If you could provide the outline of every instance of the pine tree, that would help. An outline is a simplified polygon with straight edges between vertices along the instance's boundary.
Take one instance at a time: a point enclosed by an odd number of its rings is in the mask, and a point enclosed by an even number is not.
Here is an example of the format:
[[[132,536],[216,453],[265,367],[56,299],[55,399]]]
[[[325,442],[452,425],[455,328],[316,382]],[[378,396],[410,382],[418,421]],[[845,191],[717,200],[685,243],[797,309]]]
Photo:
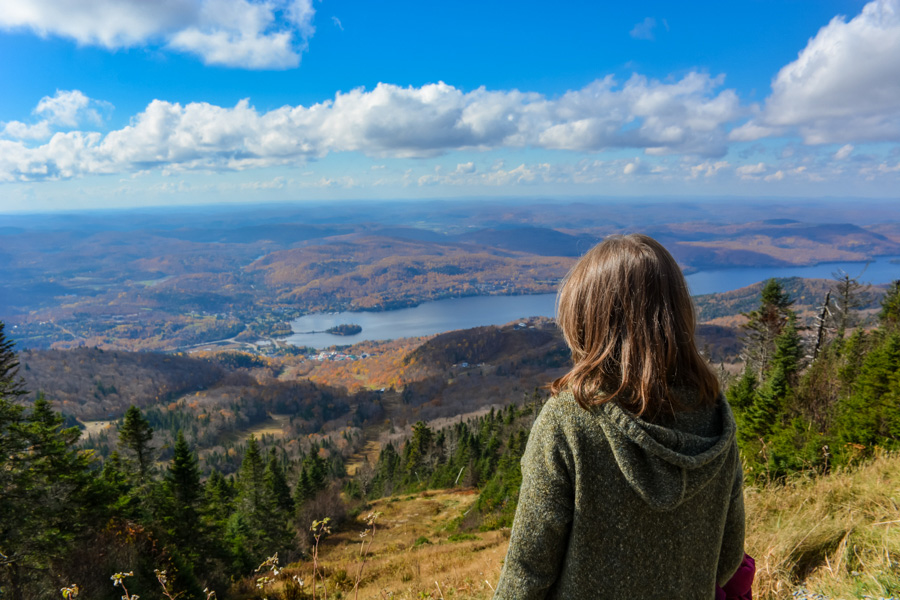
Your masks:
[[[727,389],[727,398],[731,406],[739,413],[744,411],[754,404],[758,385],[758,381],[753,370],[745,367],[740,378]]]
[[[213,469],[208,478],[204,489],[205,507],[205,513],[211,522],[218,528],[224,528],[227,521],[233,511],[234,491],[225,477],[218,470]]]
[[[236,510],[230,521],[241,523],[249,556],[256,560],[284,548],[290,539],[287,517],[279,509],[275,498],[266,482],[265,469],[257,441],[254,436],[250,436],[240,469]]]
[[[748,366],[754,369],[760,378],[769,368],[775,349],[775,340],[781,332],[788,320],[793,302],[781,284],[775,279],[769,279],[765,283],[761,292],[761,299],[759,308],[744,315],[749,319],[743,327],[745,331],[745,360]]]
[[[137,463],[138,478],[140,482],[144,482],[149,471],[152,461],[152,449],[150,445],[153,435],[153,430],[139,409],[132,404],[125,414],[118,436],[120,446],[133,454]]]
[[[25,553],[21,551],[17,542],[22,539],[19,521],[8,516],[26,514],[21,491],[27,490],[29,483],[25,461],[28,442],[24,435],[24,408],[15,401],[22,393],[22,385],[18,375],[18,364],[12,342],[6,339],[4,333],[4,324],[0,320],[0,516],[0,584],[0,595],[7,592],[13,600],[22,600],[23,563],[28,562]]]
[[[304,468],[301,469],[297,484],[294,493],[293,500],[295,507],[299,509],[307,500],[311,499],[314,494],[310,480],[308,469]]]
[[[895,280],[890,285],[881,303],[882,308],[879,314],[879,320],[882,325],[889,328],[895,328],[900,326],[900,280]]]
[[[749,429],[748,433],[761,438],[777,427],[789,397],[796,382],[796,375],[799,371],[802,352],[801,342],[794,315],[790,313],[787,323],[776,339],[771,367],[762,386],[758,390],[755,401],[748,409],[746,415],[746,423]]]
[[[4,515],[0,522],[0,591],[17,600],[23,598],[29,582],[48,577],[51,565],[64,556],[78,538],[102,521],[106,504],[102,486],[93,475],[93,453],[79,450],[75,447],[81,432],[76,428],[64,428],[64,417],[54,411],[44,396],[39,394],[31,411],[26,414],[14,410],[16,420],[2,423],[3,452],[0,457],[0,514]],[[0,396],[0,405],[9,401],[8,397]]]
[[[895,434],[900,428],[900,407],[896,403],[896,390],[900,382],[900,331],[891,331],[885,335],[882,331],[882,338],[864,357],[854,384],[852,393],[840,403],[837,417],[834,427],[835,433],[844,444],[858,444],[864,446],[868,454],[876,445],[894,449],[900,448],[900,439]]]
[[[285,474],[280,461],[278,459],[276,451],[273,447],[270,452],[269,462],[264,473],[264,478],[266,486],[275,500],[277,506],[288,515],[293,511],[293,501],[290,488],[287,482]]]
[[[179,548],[194,549],[200,546],[198,538],[201,534],[201,507],[203,496],[203,489],[200,479],[200,472],[196,457],[189,447],[182,432],[179,431],[175,442],[173,458],[165,476],[165,484],[168,508],[167,512],[168,532]],[[192,552],[185,553],[193,559]]]
[[[17,397],[25,394],[24,386],[21,379],[18,374],[19,363],[14,350],[14,343],[5,337],[5,324],[0,320],[0,399],[5,399],[11,401]]]
[[[412,436],[408,442],[404,450],[405,458],[405,469],[408,482],[419,482],[427,478],[430,473],[425,471],[431,466],[426,463],[434,437],[434,433],[429,426],[420,420],[412,427]]]

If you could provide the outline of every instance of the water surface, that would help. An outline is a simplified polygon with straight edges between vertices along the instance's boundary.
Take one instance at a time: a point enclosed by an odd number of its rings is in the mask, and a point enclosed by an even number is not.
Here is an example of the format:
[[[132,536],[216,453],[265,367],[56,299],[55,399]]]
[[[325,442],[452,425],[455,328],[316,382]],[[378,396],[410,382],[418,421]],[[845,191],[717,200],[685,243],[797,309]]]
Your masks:
[[[380,312],[350,312],[309,314],[295,320],[290,324],[296,333],[286,339],[292,344],[317,348],[358,343],[367,340],[383,340],[426,335],[486,325],[499,325],[530,316],[555,317],[555,293],[523,296],[488,296],[456,298],[424,303],[416,307]],[[786,267],[734,268],[699,271],[686,277],[693,295],[723,292],[743,287],[773,277],[831,278],[834,271],[843,270],[853,277],[863,273],[859,281],[877,284],[886,283],[900,278],[900,262],[900,257],[881,257],[868,264],[864,262],[837,262],[805,267]],[[352,336],[340,336],[324,333],[327,328],[346,323],[359,324],[363,329],[360,333]]]

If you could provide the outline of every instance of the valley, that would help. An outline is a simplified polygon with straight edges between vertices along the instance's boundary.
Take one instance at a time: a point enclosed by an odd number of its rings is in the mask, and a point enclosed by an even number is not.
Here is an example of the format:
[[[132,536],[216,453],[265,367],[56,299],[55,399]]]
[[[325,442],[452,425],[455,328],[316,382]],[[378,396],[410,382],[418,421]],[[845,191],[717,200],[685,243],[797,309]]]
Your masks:
[[[837,204],[813,206],[749,203],[738,208],[699,203],[607,203],[511,204],[434,202],[420,208],[401,203],[350,205],[337,212],[328,206],[271,207],[250,212],[220,210],[208,223],[202,213],[87,213],[55,218],[9,216],[1,233],[0,317],[9,324],[9,333],[22,348],[69,348],[84,346],[135,351],[185,350],[216,341],[251,350],[259,341],[279,340],[292,334],[289,322],[303,314],[342,311],[386,311],[449,298],[553,293],[574,260],[605,235],[640,230],[664,242],[688,274],[728,267],[784,267],[859,260],[859,270],[874,257],[900,256],[900,222],[878,217],[891,213],[882,204],[872,203],[864,221]]]
[[[131,568],[146,578],[134,588],[153,598],[149,566],[190,562],[189,575],[175,581],[184,592],[201,579],[223,598],[261,598],[254,568],[276,550],[287,567],[262,588],[284,600],[308,597],[313,585],[335,597],[349,597],[357,581],[363,598],[490,598],[504,555],[521,479],[518,465],[532,424],[548,394],[547,384],[566,372],[571,357],[548,310],[517,310],[519,300],[547,300],[578,254],[606,234],[629,230],[628,222],[590,222],[588,206],[566,205],[549,217],[470,206],[482,224],[474,227],[467,214],[410,213],[403,225],[330,216],[318,222],[252,225],[238,219],[205,228],[174,227],[163,219],[95,223],[95,233],[75,235],[62,224],[37,241],[20,231],[2,239],[21,244],[7,264],[1,320],[16,347],[25,394],[8,414],[24,423],[7,429],[11,436],[66,436],[61,448],[87,497],[106,498],[77,506],[95,525],[66,535],[104,549],[92,561],[92,574]],[[888,516],[896,484],[896,403],[891,386],[898,362],[891,256],[900,255],[900,236],[894,224],[839,225],[774,218],[744,222],[667,220],[662,213],[645,225],[671,248],[689,277],[720,274],[723,266],[772,269],[831,261],[877,261],[873,274],[889,280],[840,293],[840,279],[788,277],[696,296],[698,346],[717,372],[737,415],[747,483],[749,549],[762,558],[757,596],[768,600],[810,588],[840,596],[898,589],[891,567],[880,558],[898,553],[897,539],[876,535],[894,522]],[[456,306],[457,315],[484,317],[488,325],[405,330],[410,316]],[[765,297],[780,297],[774,336],[759,337]],[[293,334],[291,323],[314,323],[300,330],[321,333],[331,345]],[[83,577],[93,597],[102,597],[106,575]],[[63,516],[52,501],[39,505],[48,523]],[[53,473],[48,466],[21,475],[23,483]],[[842,506],[858,506],[851,520],[838,516]],[[884,484],[876,490],[859,482],[871,475]],[[360,533],[367,530],[372,545],[363,550]],[[308,527],[318,522],[318,542]],[[360,550],[368,558],[359,572]]]

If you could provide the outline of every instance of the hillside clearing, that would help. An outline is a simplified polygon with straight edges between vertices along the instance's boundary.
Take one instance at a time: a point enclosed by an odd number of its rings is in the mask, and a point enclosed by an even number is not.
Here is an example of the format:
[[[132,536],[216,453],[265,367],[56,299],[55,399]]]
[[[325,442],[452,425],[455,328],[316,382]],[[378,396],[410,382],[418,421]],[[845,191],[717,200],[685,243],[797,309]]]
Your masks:
[[[754,597],[763,600],[775,600],[806,591],[823,599],[886,598],[900,595],[900,457],[883,455],[857,468],[816,477],[746,489],[747,523],[746,549],[757,561]],[[372,551],[364,568],[359,598],[372,599],[464,598],[488,599],[496,585],[508,544],[509,530],[459,533],[456,525],[477,500],[477,490],[443,490],[379,499],[322,542],[320,561],[328,578],[329,596],[350,598],[359,563],[360,535],[366,528],[365,515],[379,511]],[[308,585],[312,580],[311,564],[303,561],[284,570],[287,576],[299,575]]]

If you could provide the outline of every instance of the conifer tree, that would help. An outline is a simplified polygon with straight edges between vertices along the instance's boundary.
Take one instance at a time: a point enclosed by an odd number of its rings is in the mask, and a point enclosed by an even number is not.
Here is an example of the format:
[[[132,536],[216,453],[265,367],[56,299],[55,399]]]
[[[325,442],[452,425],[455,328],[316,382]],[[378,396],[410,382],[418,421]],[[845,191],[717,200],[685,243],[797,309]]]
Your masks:
[[[256,511],[261,505],[265,494],[264,483],[264,468],[258,444],[256,438],[251,435],[247,441],[247,446],[242,459],[238,480],[239,494],[238,498],[240,502],[248,507],[250,511]]]
[[[900,331],[890,331],[865,355],[853,386],[853,392],[841,402],[834,432],[842,442],[866,446],[867,453],[877,446],[893,449],[900,447],[900,437],[896,437],[895,432],[900,432],[900,405],[896,404],[896,390],[900,383]]]
[[[788,320],[793,302],[781,284],[775,279],[769,279],[765,283],[761,292],[760,308],[745,314],[749,321],[743,326],[745,333],[745,360],[748,366],[756,371],[757,376],[761,377],[769,368],[775,349],[775,340],[781,332]]]
[[[900,280],[895,280],[890,285],[881,303],[882,308],[879,314],[879,320],[882,325],[889,328],[894,328],[900,325]]]
[[[8,590],[12,599],[21,599],[29,580],[44,577],[52,564],[66,553],[76,539],[101,521],[105,506],[103,490],[93,475],[93,454],[74,448],[81,433],[76,427],[64,428],[64,418],[53,410],[44,396],[39,394],[31,411],[4,432],[6,450],[16,449],[15,455],[0,455],[0,511],[4,516],[0,522],[0,591]],[[10,438],[20,447],[12,448]]]
[[[218,470],[213,469],[206,482],[204,490],[206,513],[218,529],[224,527],[233,510],[233,501],[234,497],[233,490],[228,481]]]
[[[795,316],[791,313],[787,323],[776,339],[774,354],[771,367],[762,386],[758,390],[755,401],[748,409],[746,422],[752,435],[763,437],[777,426],[795,382],[795,377],[800,367],[800,358],[802,353],[800,336],[797,329]]]
[[[203,489],[200,479],[200,472],[196,457],[189,447],[182,432],[179,431],[175,442],[173,458],[165,476],[165,486],[169,502],[167,518],[169,522],[168,532],[179,548],[198,548],[197,537],[201,535],[201,522],[200,518]]]
[[[404,450],[405,458],[405,469],[409,483],[424,480],[429,473],[419,472],[423,467],[427,467],[426,462],[434,437],[434,433],[429,426],[420,420],[413,426],[411,439],[408,441]]]
[[[0,320],[0,399],[5,399],[11,401],[25,393],[24,387],[21,379],[18,374],[19,363],[14,348],[14,344],[12,340],[7,339],[4,332],[5,324]]]
[[[287,520],[278,508],[275,498],[266,483],[265,469],[257,441],[254,436],[250,436],[240,469],[237,504],[235,513],[231,516],[230,525],[241,525],[236,530],[242,531],[249,556],[255,560],[284,548],[290,538]]]
[[[125,414],[122,425],[119,429],[118,439],[121,447],[131,452],[137,464],[138,477],[140,482],[144,482],[150,469],[152,449],[150,445],[154,433],[149,423],[136,406],[131,405]]]
[[[277,506],[288,515],[293,511],[293,501],[290,488],[287,482],[284,470],[277,456],[276,450],[273,447],[270,452],[269,460],[264,473],[264,479],[269,492],[273,497]]]
[[[293,500],[295,507],[299,509],[302,505],[314,495],[311,482],[310,481],[308,469],[302,467],[294,493]]]
[[[727,398],[731,406],[739,413],[749,408],[755,402],[755,398],[758,385],[758,381],[753,370],[749,368],[745,368],[740,378],[729,387],[727,393]]]

